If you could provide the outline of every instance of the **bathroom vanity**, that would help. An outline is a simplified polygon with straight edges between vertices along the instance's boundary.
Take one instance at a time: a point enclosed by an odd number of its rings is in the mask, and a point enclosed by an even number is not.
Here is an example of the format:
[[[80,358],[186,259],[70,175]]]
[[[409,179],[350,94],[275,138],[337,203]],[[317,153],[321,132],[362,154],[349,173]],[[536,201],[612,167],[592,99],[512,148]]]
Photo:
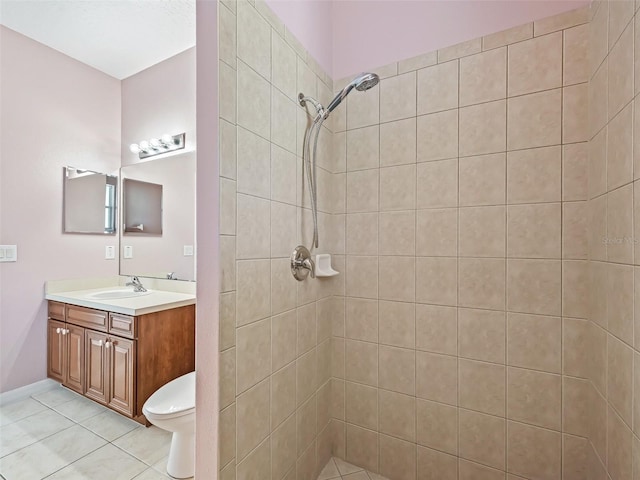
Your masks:
[[[195,370],[195,295],[184,293],[153,290],[137,297],[117,298],[118,294],[125,294],[126,290],[118,288],[47,293],[48,305],[48,330],[47,375],[67,387],[140,423],[147,423],[141,411],[145,401],[159,388],[175,378]]]

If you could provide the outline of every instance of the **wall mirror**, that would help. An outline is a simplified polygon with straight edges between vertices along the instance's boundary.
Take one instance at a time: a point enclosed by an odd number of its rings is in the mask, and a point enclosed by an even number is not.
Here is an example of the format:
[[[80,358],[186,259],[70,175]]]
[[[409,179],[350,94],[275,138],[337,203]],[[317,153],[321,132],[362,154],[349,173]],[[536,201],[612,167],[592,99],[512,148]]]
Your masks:
[[[114,235],[116,231],[117,176],[93,171],[80,169],[68,166],[63,168],[64,181],[63,196],[63,233],[100,234]]]
[[[186,152],[126,166],[121,168],[122,196],[122,208],[120,236],[120,274],[147,277],[195,281],[195,203],[196,161],[195,152]]]
[[[123,178],[122,194],[123,194],[122,208],[123,222],[122,229],[123,235],[162,235],[162,209],[163,185],[127,178]]]

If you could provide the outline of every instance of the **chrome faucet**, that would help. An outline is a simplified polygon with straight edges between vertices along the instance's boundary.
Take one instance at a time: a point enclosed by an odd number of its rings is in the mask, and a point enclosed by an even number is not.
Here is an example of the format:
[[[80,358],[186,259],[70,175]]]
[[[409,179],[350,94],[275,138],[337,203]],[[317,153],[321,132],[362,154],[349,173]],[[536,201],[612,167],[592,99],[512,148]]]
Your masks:
[[[147,290],[142,284],[137,276],[133,276],[131,282],[128,282],[124,285],[129,286],[133,286],[134,288],[134,292],[146,292]]]
[[[293,252],[291,256],[291,270],[293,275],[296,280],[301,281],[305,280],[309,274],[313,278],[315,278],[315,264],[308,249],[302,245],[298,245]]]

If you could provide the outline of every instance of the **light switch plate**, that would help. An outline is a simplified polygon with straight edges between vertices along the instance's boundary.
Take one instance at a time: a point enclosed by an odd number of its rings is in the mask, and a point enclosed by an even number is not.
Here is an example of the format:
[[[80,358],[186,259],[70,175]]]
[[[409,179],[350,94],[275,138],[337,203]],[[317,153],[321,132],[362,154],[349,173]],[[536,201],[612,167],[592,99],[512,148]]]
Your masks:
[[[129,259],[133,258],[133,246],[127,245],[126,244],[123,248],[123,255],[125,259]]]
[[[184,245],[183,248],[183,256],[193,256],[194,254],[194,249],[193,245]]]
[[[111,260],[115,259],[115,247],[113,246],[105,246],[105,259]]]
[[[0,245],[0,262],[17,262],[17,245]]]

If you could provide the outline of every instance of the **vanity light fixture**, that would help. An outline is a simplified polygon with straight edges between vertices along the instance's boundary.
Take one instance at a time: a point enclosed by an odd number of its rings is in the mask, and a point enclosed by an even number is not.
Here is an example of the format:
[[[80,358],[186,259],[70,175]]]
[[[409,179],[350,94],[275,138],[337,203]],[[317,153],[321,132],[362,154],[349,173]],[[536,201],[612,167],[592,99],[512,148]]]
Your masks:
[[[136,144],[131,144],[129,148],[131,152],[138,155],[140,159],[142,159],[161,154],[185,148],[185,133],[175,135],[165,134],[160,138],[153,138],[148,141],[144,140]]]

